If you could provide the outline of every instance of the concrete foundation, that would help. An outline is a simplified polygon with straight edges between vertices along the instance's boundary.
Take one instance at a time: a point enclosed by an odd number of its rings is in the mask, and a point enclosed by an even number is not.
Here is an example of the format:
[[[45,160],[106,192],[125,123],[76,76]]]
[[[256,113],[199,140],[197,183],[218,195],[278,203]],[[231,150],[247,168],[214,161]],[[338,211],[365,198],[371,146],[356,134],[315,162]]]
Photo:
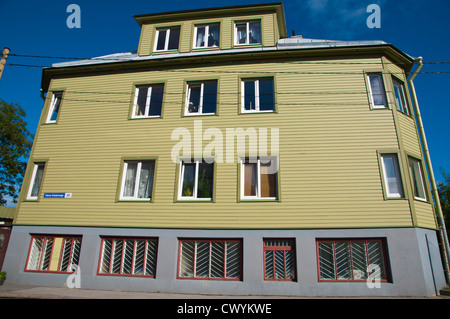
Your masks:
[[[252,230],[210,230],[188,229],[141,229],[117,228],[26,226],[14,226],[9,243],[3,270],[7,271],[9,284],[18,284],[62,287],[67,285],[70,274],[62,273],[28,272],[25,268],[32,234],[77,235],[83,236],[79,263],[81,288],[86,289],[205,294],[242,295],[343,296],[431,296],[437,294],[446,284],[437,238],[436,231],[418,228],[346,229],[335,230],[331,229]],[[365,282],[323,282],[318,280],[318,262],[316,240],[323,238],[381,238],[385,239],[390,276],[389,282],[383,282],[377,287],[372,287]],[[242,240],[242,281],[177,279],[179,238],[234,238]],[[97,274],[101,245],[101,236],[158,237],[158,252],[155,278],[149,278],[122,276],[106,276]],[[295,282],[264,281],[263,238],[295,238],[297,277]]]

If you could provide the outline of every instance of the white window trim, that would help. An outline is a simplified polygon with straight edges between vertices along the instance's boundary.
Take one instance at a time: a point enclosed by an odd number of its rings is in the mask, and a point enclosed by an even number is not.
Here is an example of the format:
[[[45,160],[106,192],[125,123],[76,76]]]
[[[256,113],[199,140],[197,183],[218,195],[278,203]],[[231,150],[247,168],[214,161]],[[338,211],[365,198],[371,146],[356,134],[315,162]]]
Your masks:
[[[367,79],[369,87],[370,95],[370,99],[372,106],[373,109],[388,109],[388,103],[386,93],[386,91],[383,78],[382,73],[378,73],[374,72],[372,73],[368,73],[367,75]],[[375,76],[380,79],[381,87],[383,91],[382,94],[384,104],[375,104],[373,97],[373,93],[370,78],[370,77]]]
[[[51,120],[51,118],[53,114],[57,100],[58,98],[61,106],[62,98],[62,92],[53,92],[52,98],[47,117],[46,123],[56,123],[57,119],[53,120]],[[58,112],[58,117],[59,115],[59,110]]]
[[[401,176],[400,171],[399,162],[397,154],[390,153],[392,154],[382,154],[380,155],[381,159],[384,180],[384,184],[386,192],[386,196],[389,198],[404,198],[403,189],[403,185]],[[401,188],[402,192],[403,193],[396,193],[390,192],[389,182],[388,179],[387,172],[383,158],[385,157],[391,157],[395,158],[396,164],[395,168],[394,168],[396,172],[396,177],[398,178],[398,182]]]
[[[425,181],[423,177],[423,172],[422,168],[421,161],[413,157],[409,157],[408,160],[408,165],[410,174],[411,182],[413,189],[413,193],[414,197],[416,200],[427,201],[427,195],[425,185]],[[420,175],[416,177],[420,180],[421,186],[420,184],[423,194],[424,194],[424,198],[415,195],[414,188],[414,179],[413,174],[411,171],[410,163],[411,159],[413,161],[415,166],[417,166],[419,174]]]
[[[140,86],[136,86],[135,94],[132,113],[132,118],[159,118],[162,116],[160,115],[148,115],[150,110],[150,103],[152,95],[153,85],[138,85]],[[143,115],[136,115],[137,103],[139,94],[139,90],[143,87],[148,88],[146,100],[145,110],[145,114]]]
[[[30,200],[37,200],[39,196],[40,191],[42,186],[43,178],[43,176],[41,180],[39,189],[38,194],[37,196],[31,196],[32,190],[36,181],[35,180],[36,176],[39,166],[44,166],[44,170],[45,168],[45,163],[34,163],[33,171],[27,195],[27,199]]]
[[[247,79],[241,79],[241,113],[274,113],[275,111],[275,101],[274,103],[273,110],[260,110],[260,106],[259,83],[260,79],[249,78]],[[245,107],[245,82],[254,82],[255,88],[255,109],[253,110],[246,110]],[[274,81],[273,79],[272,77],[272,81]]]
[[[172,29],[176,27],[168,27],[166,28],[159,28],[156,30],[156,34],[154,44],[154,52],[174,51],[178,51],[179,48],[176,49],[168,49],[170,34]],[[166,34],[164,45],[164,49],[158,50],[157,48],[159,36],[159,32],[161,32],[162,31],[167,31]],[[181,28],[180,30],[180,35],[181,33]],[[179,47],[179,43],[178,46]]]
[[[206,24],[196,25],[194,29],[194,33],[193,46],[194,49],[205,48],[216,48],[220,47],[220,23],[209,23],[211,24]],[[219,25],[219,45],[215,46],[208,46],[208,40],[209,30],[210,26],[214,26],[212,25]],[[196,45],[197,41],[197,36],[198,28],[202,28],[203,26],[205,29],[205,37],[204,46],[198,46]]]
[[[236,21],[234,24],[234,45],[240,46],[243,45],[257,45],[262,44],[261,42],[255,43],[249,43],[250,35],[250,28],[249,26],[250,22],[259,21],[260,23],[261,29],[261,33],[262,33],[262,29],[261,20],[252,20],[248,21]],[[237,29],[238,25],[244,25],[245,23],[246,29],[246,42],[244,43],[238,43],[238,33]],[[262,34],[261,35],[261,41],[262,39]]]
[[[146,160],[140,161],[128,160],[130,161],[124,161],[121,188],[119,200],[126,200],[147,201],[151,201],[152,199],[152,195],[151,193],[149,198],[138,198],[138,193],[140,178],[141,173],[142,163],[146,161]],[[129,163],[137,163],[135,182],[133,196],[124,196],[123,194],[125,190],[125,185],[127,168]],[[153,174],[151,182],[152,182],[152,190],[153,188],[154,177],[155,171],[154,172],[153,170]],[[153,160],[148,160],[149,161],[155,161]]]
[[[397,108],[397,110],[407,115],[409,115],[409,109],[407,104],[405,88],[404,87],[404,83],[399,80],[395,79],[393,79],[394,95]],[[397,103],[397,99],[395,94],[395,90],[396,86],[398,88],[401,95],[401,97],[403,101],[401,101],[402,105],[401,104],[401,109],[399,110],[399,106]]]
[[[214,115],[217,113],[203,113],[204,92],[204,86],[206,81],[202,82],[198,81],[196,82],[191,82],[187,83],[186,95],[185,110],[185,116],[189,116],[208,115]],[[191,113],[187,110],[189,110],[189,104],[191,91],[191,87],[194,86],[198,86],[196,85],[200,85],[200,99],[199,108],[197,113]]]
[[[209,198],[198,198],[198,177],[200,160],[181,159],[180,162],[179,180],[178,191],[178,200],[184,200],[205,201],[211,201],[213,197]],[[185,163],[190,164],[195,163],[195,172],[194,181],[193,196],[184,196],[182,195],[182,191],[184,176]],[[214,166],[213,169],[214,171]]]
[[[277,197],[261,197],[261,178],[260,167],[261,159],[275,161],[275,165],[278,165],[276,157],[272,156],[263,157],[257,158],[257,196],[244,196],[245,184],[245,172],[244,165],[246,158],[240,158],[240,180],[241,178],[240,185],[240,196],[241,200],[278,200],[278,171],[277,174],[277,179],[276,183],[277,191]]]

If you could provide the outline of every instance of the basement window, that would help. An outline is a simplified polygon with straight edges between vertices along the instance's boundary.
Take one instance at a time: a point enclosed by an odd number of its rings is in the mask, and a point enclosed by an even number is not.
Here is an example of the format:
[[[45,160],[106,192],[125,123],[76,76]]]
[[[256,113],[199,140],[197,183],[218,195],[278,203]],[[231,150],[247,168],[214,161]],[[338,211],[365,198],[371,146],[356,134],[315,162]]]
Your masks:
[[[360,281],[364,282],[378,280],[381,282],[388,282],[388,276],[387,260],[384,240],[380,239],[326,239],[317,241],[319,272],[319,281]]]
[[[26,271],[51,272],[75,272],[79,261],[81,246],[81,237],[75,236],[59,236],[37,235],[33,235],[32,238],[27,262]]]
[[[106,237],[102,239],[100,261],[98,272],[99,275],[121,275],[130,276],[151,277],[155,277],[156,267],[156,261],[158,244],[158,240],[154,238],[114,238]]]
[[[292,281],[296,279],[295,252],[294,239],[264,239],[264,276],[265,280],[286,281]]]
[[[225,239],[203,239],[199,240],[195,239],[182,239],[179,243],[179,258],[178,279],[197,279],[212,280],[216,279],[227,280],[241,280],[242,255],[242,244],[241,240]]]

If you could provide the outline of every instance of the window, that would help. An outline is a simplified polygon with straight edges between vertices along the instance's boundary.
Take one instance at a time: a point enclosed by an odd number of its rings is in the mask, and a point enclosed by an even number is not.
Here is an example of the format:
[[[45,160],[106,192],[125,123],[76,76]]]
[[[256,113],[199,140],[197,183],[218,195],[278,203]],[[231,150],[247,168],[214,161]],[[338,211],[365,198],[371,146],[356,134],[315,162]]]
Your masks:
[[[261,78],[259,79],[243,79],[241,82],[241,109],[243,113],[250,112],[272,112],[275,110],[274,89],[274,85],[273,78]]]
[[[178,196],[179,200],[212,200],[213,194],[213,186],[214,164],[196,160],[191,161],[182,159],[180,167],[180,178]]]
[[[123,275],[149,277],[155,277],[158,241],[154,238],[102,238],[100,261],[98,272],[101,275]]]
[[[49,110],[47,121],[47,123],[56,123],[59,111],[62,98],[62,92],[54,92],[52,98],[52,99]]]
[[[218,22],[217,24],[203,25],[199,25],[195,27],[194,41],[194,48],[203,48],[218,47],[220,44],[220,25]]]
[[[237,22],[235,24],[235,44],[237,45],[258,44],[262,43],[261,30],[261,20],[255,20],[251,21]]]
[[[409,162],[409,168],[411,180],[413,188],[415,200],[416,199],[427,201],[426,195],[424,183],[424,178],[422,170],[421,162],[414,158],[410,157],[408,158]]]
[[[133,107],[133,118],[155,117],[159,117],[161,116],[164,88],[164,84],[155,84],[153,85],[148,85],[136,86],[135,97]]]
[[[319,279],[322,281],[364,281],[376,279],[383,281],[388,281],[387,266],[387,262],[385,254],[384,240],[378,239],[342,239],[337,240],[319,240],[317,244],[318,246],[319,270]]]
[[[268,157],[266,158],[249,158],[241,159],[241,199],[277,199],[278,194],[277,167],[277,162],[275,157]]]
[[[388,198],[400,198],[404,197],[402,182],[400,172],[398,161],[397,154],[381,154],[381,161],[382,165],[384,182],[385,186],[386,194]]]
[[[404,85],[403,83],[399,81],[394,79],[393,82],[394,90],[396,101],[397,109],[403,113],[409,115],[409,113],[406,101],[405,94]]]
[[[296,275],[295,264],[294,240],[290,239],[264,239],[264,276],[265,280],[272,280],[291,281],[295,280]]]
[[[125,200],[150,200],[152,195],[154,176],[155,160],[148,160],[144,161],[125,161],[122,181],[121,194],[120,199]]]
[[[33,172],[31,180],[31,184],[29,190],[27,199],[36,200],[38,199],[40,188],[42,182],[45,165],[45,163],[35,163],[34,165]]]
[[[154,51],[159,51],[178,50],[180,34],[180,27],[169,27],[171,28],[167,28],[157,29],[156,36],[155,47]]]
[[[217,81],[206,81],[204,82],[191,82],[187,84],[186,102],[185,111],[185,115],[216,114],[217,96]]]
[[[370,91],[372,107],[375,109],[378,108],[386,108],[388,107],[386,97],[383,81],[382,74],[380,73],[374,73],[368,75]]]
[[[234,280],[240,280],[241,276],[241,266],[242,262],[241,247],[241,240],[196,240],[185,239],[180,240],[179,253],[179,261],[178,278],[199,279],[211,279]]]
[[[75,236],[55,236],[37,235],[32,237],[30,249],[27,263],[26,270],[30,271],[61,272],[72,272],[77,269],[73,266],[78,266],[81,247],[81,237]]]

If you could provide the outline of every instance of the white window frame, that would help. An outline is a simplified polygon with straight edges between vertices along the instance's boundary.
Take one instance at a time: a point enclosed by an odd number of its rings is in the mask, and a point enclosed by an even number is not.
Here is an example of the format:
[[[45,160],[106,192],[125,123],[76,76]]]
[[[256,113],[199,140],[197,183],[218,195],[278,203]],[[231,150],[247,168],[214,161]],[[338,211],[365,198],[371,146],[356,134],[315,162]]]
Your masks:
[[[277,196],[273,197],[261,197],[261,170],[260,168],[261,164],[261,160],[266,160],[275,161],[275,165],[278,165],[277,157],[273,156],[265,156],[263,157],[253,158],[258,162],[251,164],[257,164],[257,175],[256,196],[245,196],[245,161],[248,157],[242,157],[240,160],[240,196],[241,200],[277,200],[279,196],[278,181],[278,167],[277,170],[276,181],[276,185]]]
[[[41,190],[44,174],[45,168],[45,164],[47,163],[41,162],[36,162],[34,164],[32,176],[30,182],[31,180],[29,187],[27,195],[27,199],[30,200],[37,200],[39,196]],[[36,196],[32,196],[32,191],[36,182],[36,175],[38,170],[41,165],[43,170],[43,171],[38,190],[38,194]]]
[[[61,105],[63,92],[61,91],[57,91],[59,92],[53,92],[52,99],[47,117],[46,123],[56,123],[57,119],[58,118]],[[59,101],[58,108],[58,114],[56,119],[52,120],[51,119],[55,110],[55,106],[56,106]]]
[[[274,103],[273,108],[272,110],[260,110],[260,86],[259,81],[266,78],[245,78],[241,79],[241,113],[271,113],[275,112],[275,100],[272,102]],[[245,83],[247,82],[254,82],[255,90],[254,95],[255,93],[255,109],[253,110],[246,110],[245,107]],[[273,78],[269,78],[272,80],[274,91],[275,89],[275,83]],[[275,99],[275,92],[273,92],[274,98]]]
[[[181,35],[181,27],[179,26],[174,26],[170,27],[159,28],[156,30],[156,34],[154,44],[154,52],[174,51],[178,51],[179,49],[179,42],[177,48],[178,49],[168,49],[170,34],[173,29],[180,29],[180,37]],[[164,45],[164,49],[162,49],[158,50],[157,48],[158,44],[159,34],[161,31],[167,31],[166,34]]]
[[[163,87],[163,94],[162,98],[164,98],[164,84],[154,84],[150,85],[137,85],[135,91],[135,95],[133,104],[132,117],[133,118],[159,118],[161,117],[162,109],[162,105],[161,108],[161,113],[158,115],[149,115],[150,107],[150,102],[152,97],[153,87],[158,85],[162,85]],[[141,88],[148,88],[147,95],[145,109],[145,114],[143,115],[136,115],[137,105],[139,94],[139,92]]]
[[[394,96],[395,98],[397,109],[398,110],[403,113],[407,115],[409,115],[409,110],[406,98],[406,94],[405,90],[404,83],[399,80],[395,79],[393,79]],[[402,105],[398,105],[397,100],[396,89],[397,89],[400,95],[400,100],[401,98],[400,104]]]
[[[211,198],[198,198],[198,180],[199,166],[202,160],[192,159],[181,159],[180,162],[179,178],[178,189],[178,200],[183,200],[206,201],[212,201],[213,197],[214,187],[214,175],[213,177],[213,181]],[[192,164],[195,163],[195,172],[194,181],[193,196],[183,196],[183,186],[184,176],[185,164]],[[213,165],[212,170],[213,168],[213,176],[214,174],[214,162],[208,163]]]
[[[194,82],[188,82],[187,85],[186,93],[185,112],[185,116],[209,115],[215,115],[217,111],[217,90],[216,93],[216,112],[212,113],[203,113],[204,91],[204,87],[205,83],[212,82],[214,81],[196,81]],[[199,86],[200,84],[200,101],[199,105],[198,112],[194,113],[195,112],[189,112],[190,94],[191,96],[191,88],[195,86]]]
[[[373,109],[388,109],[388,104],[384,82],[382,73],[372,72],[374,73],[369,73],[367,74],[367,78],[370,94],[370,99],[372,106]],[[375,77],[379,78],[382,97],[383,99],[383,104],[375,104],[373,96],[373,92],[371,83],[370,79],[371,77]]]
[[[387,154],[382,154],[380,155],[382,167],[384,182],[385,189],[387,198],[404,198],[404,192],[402,180],[400,170],[399,162],[397,154],[393,153],[385,153]],[[389,185],[390,185],[389,182],[387,174],[387,170],[385,165],[384,158],[388,158],[386,157],[390,157],[394,159],[394,163],[395,167],[394,168],[396,180],[401,192],[391,192]]]
[[[410,156],[408,158],[408,164],[410,175],[411,180],[411,184],[413,188],[413,192],[415,200],[427,201],[427,196],[423,171],[421,162],[422,161],[418,159]],[[415,180],[416,180],[421,183],[418,186],[423,193],[424,197],[416,196],[414,189]],[[412,170],[411,165],[412,164],[413,164],[418,172],[419,177],[418,175],[417,177]]]
[[[122,178],[120,194],[120,200],[124,200],[147,201],[152,201],[152,192],[150,194],[150,198],[138,198],[138,194],[140,179],[142,164],[144,162],[153,162],[154,167],[153,168],[153,176],[149,177],[151,180],[152,186],[152,190],[153,191],[155,171],[156,165],[156,160],[152,159],[146,160],[126,160],[124,161]],[[126,175],[129,163],[137,163],[135,182],[133,196],[124,196],[125,188]]]
[[[197,49],[202,48],[216,48],[220,47],[220,23],[212,23],[208,24],[200,24],[195,26],[194,31],[193,48]],[[208,46],[208,43],[209,29],[211,26],[215,26],[218,25],[219,27],[219,44],[215,46]],[[197,42],[198,28],[205,28],[205,38],[204,45],[202,46],[197,46]]]
[[[248,21],[236,21],[234,24],[234,44],[237,45],[257,45],[262,44],[262,24],[261,20],[250,20]],[[261,36],[261,42],[256,43],[250,43],[250,23],[252,22],[259,22],[260,26]],[[245,23],[246,29],[246,42],[244,43],[239,43],[238,40],[238,25],[244,25]]]

